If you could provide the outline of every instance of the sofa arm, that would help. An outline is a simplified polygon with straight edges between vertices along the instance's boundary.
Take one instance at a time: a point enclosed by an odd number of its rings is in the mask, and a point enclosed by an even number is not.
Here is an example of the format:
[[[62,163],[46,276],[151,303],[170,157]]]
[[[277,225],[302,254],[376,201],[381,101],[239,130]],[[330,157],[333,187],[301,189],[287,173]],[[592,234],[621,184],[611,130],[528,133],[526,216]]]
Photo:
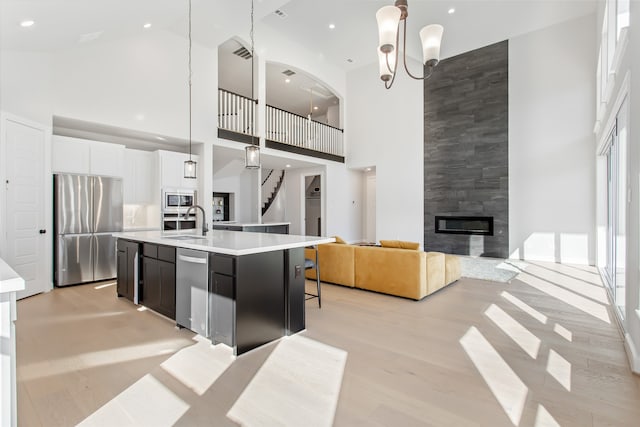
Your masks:
[[[445,254],[438,252],[426,252],[426,264],[427,286],[427,295],[428,295],[440,289],[445,286]]]
[[[320,268],[320,277],[321,281],[330,283],[339,284],[344,286],[353,287],[355,283],[354,262],[354,252],[355,246],[347,244],[327,243],[318,246],[318,257]],[[305,249],[305,258],[315,259],[315,249]],[[316,275],[315,269],[310,269],[305,272],[305,277],[309,279],[315,279]]]
[[[461,278],[461,266],[460,259],[458,256],[450,254],[445,254],[445,285],[448,285]]]

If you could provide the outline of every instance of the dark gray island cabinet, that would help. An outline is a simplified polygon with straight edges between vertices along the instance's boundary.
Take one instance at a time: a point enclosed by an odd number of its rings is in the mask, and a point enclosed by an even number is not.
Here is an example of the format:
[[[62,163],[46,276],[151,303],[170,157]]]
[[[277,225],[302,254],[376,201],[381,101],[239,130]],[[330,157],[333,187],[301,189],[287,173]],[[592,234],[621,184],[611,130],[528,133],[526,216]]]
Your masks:
[[[214,230],[205,237],[183,233],[149,232],[123,233],[114,234],[118,239],[118,294],[172,319],[180,326],[188,328],[210,339],[214,345],[222,343],[233,348],[234,354],[239,355],[284,336],[299,332],[305,328],[304,263],[304,247],[334,241],[328,238]],[[121,283],[127,284],[126,293],[121,292]],[[137,275],[133,273],[138,262]],[[135,286],[135,292],[128,289]]]

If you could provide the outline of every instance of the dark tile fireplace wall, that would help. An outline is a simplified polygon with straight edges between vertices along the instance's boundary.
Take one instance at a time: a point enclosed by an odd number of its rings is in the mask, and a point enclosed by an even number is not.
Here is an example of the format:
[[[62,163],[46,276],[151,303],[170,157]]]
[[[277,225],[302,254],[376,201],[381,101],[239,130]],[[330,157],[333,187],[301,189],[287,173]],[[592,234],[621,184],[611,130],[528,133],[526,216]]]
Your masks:
[[[492,257],[508,257],[508,40],[444,60],[436,68],[431,78],[425,81],[424,88],[425,141],[424,150],[424,246],[426,251],[437,251],[465,255],[478,255]],[[493,235],[474,235],[435,233],[435,216],[480,217],[493,217]]]

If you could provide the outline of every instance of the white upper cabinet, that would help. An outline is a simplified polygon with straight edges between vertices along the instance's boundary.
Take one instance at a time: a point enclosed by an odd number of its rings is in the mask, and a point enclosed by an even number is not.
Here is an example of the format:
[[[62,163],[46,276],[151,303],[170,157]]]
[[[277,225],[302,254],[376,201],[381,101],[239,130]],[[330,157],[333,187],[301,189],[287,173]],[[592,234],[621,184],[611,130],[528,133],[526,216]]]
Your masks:
[[[131,149],[125,149],[123,182],[124,204],[147,205],[154,203],[160,194],[156,178],[157,176],[157,158],[155,154],[151,152]]]
[[[55,173],[64,173],[85,174],[115,177],[122,177],[124,173],[124,160],[125,146],[123,145],[100,142],[90,140],[54,135],[52,139],[52,171]]]
[[[59,173],[90,174],[90,147],[85,140],[54,135],[52,138],[52,169],[53,173]]]
[[[159,170],[161,186],[163,188],[180,188],[197,189],[198,185],[197,179],[192,179],[184,178],[184,162],[189,159],[189,154],[158,150],[160,170]],[[191,159],[198,162],[198,156],[192,154]]]

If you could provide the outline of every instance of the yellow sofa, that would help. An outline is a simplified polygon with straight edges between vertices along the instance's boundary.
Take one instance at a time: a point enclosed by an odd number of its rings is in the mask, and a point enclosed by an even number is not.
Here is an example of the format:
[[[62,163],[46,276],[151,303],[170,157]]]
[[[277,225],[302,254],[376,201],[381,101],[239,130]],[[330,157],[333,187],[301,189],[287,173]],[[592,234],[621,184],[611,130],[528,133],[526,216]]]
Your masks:
[[[419,300],[453,282],[461,278],[460,263],[457,256],[435,252],[426,252],[415,250],[394,248],[358,246],[345,244],[330,243],[318,246],[321,281],[353,287]],[[306,249],[305,256],[313,259],[315,255],[314,249]],[[307,270],[306,277],[315,280],[315,270]]]
[[[347,244],[333,243],[323,244],[318,246],[318,259],[320,270],[320,281],[327,282],[351,287],[355,287],[355,252],[356,246]],[[315,280],[316,276],[316,269],[308,269],[305,274],[306,278]],[[306,248],[304,257],[315,260],[315,250]]]

